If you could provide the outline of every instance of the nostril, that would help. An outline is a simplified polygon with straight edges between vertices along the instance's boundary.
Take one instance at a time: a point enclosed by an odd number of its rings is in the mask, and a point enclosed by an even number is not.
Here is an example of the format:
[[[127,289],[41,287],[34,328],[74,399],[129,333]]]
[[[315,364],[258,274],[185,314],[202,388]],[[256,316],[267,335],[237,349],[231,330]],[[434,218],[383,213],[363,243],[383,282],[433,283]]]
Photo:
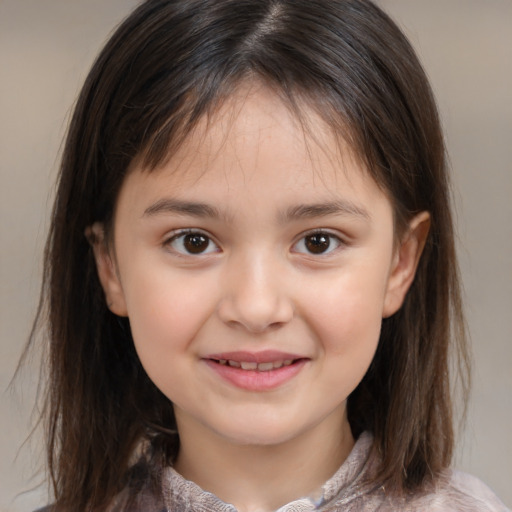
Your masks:
[[[242,328],[254,334],[258,334],[280,328],[294,317],[294,309],[292,297],[288,295],[289,287],[274,275],[267,272],[263,275],[255,270],[253,265],[250,270],[249,275],[238,273],[227,278],[220,297],[217,308],[218,315],[223,322],[233,328]]]
[[[241,304],[234,301],[225,301],[218,309],[219,316],[224,323],[234,328],[241,328],[254,334],[258,334],[279,329],[291,321],[294,315],[292,306],[280,306],[276,303],[272,308],[267,304],[263,307],[258,308],[256,304],[248,305]]]

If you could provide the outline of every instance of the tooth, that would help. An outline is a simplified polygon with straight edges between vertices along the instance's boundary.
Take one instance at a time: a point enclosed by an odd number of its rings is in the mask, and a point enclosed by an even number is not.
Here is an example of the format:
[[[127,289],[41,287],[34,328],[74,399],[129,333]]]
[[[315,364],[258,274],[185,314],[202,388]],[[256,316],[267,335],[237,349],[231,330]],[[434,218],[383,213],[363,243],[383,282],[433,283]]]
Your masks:
[[[245,370],[256,370],[258,367],[258,363],[254,362],[241,362],[240,364],[242,369]]]
[[[227,364],[227,360],[224,360],[222,359],[217,362],[222,365],[226,365]]]
[[[293,360],[291,359],[289,360],[284,360],[283,363],[284,366],[288,366],[292,364]]]
[[[240,368],[241,364],[239,362],[231,360],[228,361],[229,366],[233,367]]]
[[[274,369],[278,369],[282,367],[283,365],[283,361],[277,361],[273,363],[273,367]]]
[[[274,368],[274,364],[272,362],[269,362],[265,363],[261,363],[257,365],[258,370],[261,371],[268,371],[273,369]]]

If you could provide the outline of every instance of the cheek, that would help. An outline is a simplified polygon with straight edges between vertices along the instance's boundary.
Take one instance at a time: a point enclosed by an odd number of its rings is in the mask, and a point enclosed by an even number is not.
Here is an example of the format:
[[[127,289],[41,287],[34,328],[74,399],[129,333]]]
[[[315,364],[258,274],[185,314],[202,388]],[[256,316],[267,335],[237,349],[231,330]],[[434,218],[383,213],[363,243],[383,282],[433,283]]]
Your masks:
[[[356,272],[334,279],[327,283],[323,293],[319,291],[309,299],[309,323],[319,341],[318,346],[329,370],[325,374],[326,378],[324,392],[330,392],[337,388],[344,397],[354,390],[365,374],[373,358],[379,341],[381,325],[385,282],[381,275],[366,268],[364,272]]]
[[[193,354],[193,350],[187,352],[198,331],[211,314],[215,300],[210,291],[212,287],[206,286],[203,280],[186,279],[186,283],[181,279],[179,274],[166,276],[161,272],[155,275],[148,274],[129,283],[126,300],[132,334],[137,352],[144,367],[152,379],[154,373],[170,374],[169,368],[178,354]]]
[[[386,281],[379,272],[373,272],[369,269],[361,268],[359,272],[354,271],[328,280],[323,288],[319,288],[308,298],[309,308],[308,316],[318,329],[330,334],[325,338],[334,343],[333,349],[339,344],[341,350],[343,343],[358,340],[363,341],[367,338],[372,339],[379,335],[384,303]]]

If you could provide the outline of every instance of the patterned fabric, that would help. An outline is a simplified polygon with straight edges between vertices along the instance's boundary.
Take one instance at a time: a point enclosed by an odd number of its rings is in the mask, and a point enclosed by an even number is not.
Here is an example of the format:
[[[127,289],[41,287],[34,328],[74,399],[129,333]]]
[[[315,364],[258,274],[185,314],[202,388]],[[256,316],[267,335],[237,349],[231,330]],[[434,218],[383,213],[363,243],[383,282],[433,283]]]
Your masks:
[[[378,460],[371,455],[372,435],[362,434],[348,457],[337,472],[313,495],[301,498],[279,508],[277,512],[472,512],[511,512],[492,492],[489,488],[476,478],[461,472],[449,471],[437,481],[435,489],[428,493],[401,500],[387,496],[385,488],[378,486],[370,486],[366,483],[378,466]],[[141,491],[134,499],[130,499],[128,488],[119,495],[110,508],[108,512],[238,512],[235,507],[222,501],[213,494],[203,490],[194,483],[185,479],[171,467],[166,467],[162,474],[162,497],[157,497],[148,490]],[[51,512],[51,507],[47,507],[40,512]]]
[[[370,487],[364,483],[376,469],[378,464],[376,459],[371,456],[372,437],[368,434],[362,434],[348,457],[339,470],[314,495],[299,499],[279,508],[277,512],[463,512],[510,512],[490,490],[476,478],[459,472],[449,472],[438,482],[435,490],[429,494],[399,501],[388,497],[383,487]],[[194,483],[185,479],[170,466],[164,470],[162,481],[164,504],[168,512],[238,512],[234,506],[223,502],[214,495],[203,490]]]

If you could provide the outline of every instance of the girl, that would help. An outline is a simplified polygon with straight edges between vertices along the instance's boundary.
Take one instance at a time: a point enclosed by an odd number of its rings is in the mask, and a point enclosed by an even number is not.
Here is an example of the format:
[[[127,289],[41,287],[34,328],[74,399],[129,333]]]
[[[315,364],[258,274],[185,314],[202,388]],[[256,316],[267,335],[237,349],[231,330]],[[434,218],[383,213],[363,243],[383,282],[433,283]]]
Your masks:
[[[48,434],[48,465],[55,492],[54,511],[105,510],[133,511],[506,510],[479,481],[449,470],[453,441],[448,352],[456,351],[464,383],[467,363],[443,140],[435,104],[424,73],[407,41],[390,19],[368,0],[147,0],[121,25],[96,61],[78,101],[66,142],[46,259],[47,270],[43,293],[49,321],[49,380],[45,412]]]

